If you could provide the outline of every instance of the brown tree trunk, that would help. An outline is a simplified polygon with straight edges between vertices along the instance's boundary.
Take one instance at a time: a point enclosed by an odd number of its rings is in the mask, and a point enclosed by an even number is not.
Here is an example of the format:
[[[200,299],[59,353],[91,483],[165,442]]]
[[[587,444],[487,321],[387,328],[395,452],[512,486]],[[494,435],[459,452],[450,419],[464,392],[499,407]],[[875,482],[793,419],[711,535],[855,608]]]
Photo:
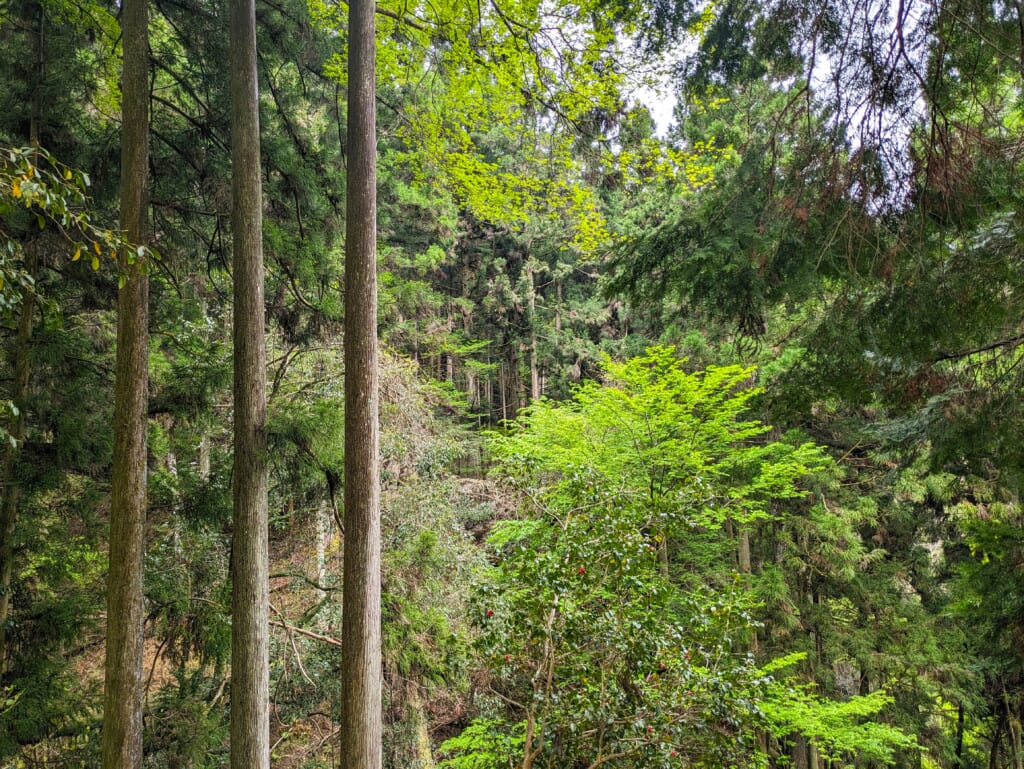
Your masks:
[[[500,397],[501,419],[508,420],[507,394],[508,386],[507,382],[508,378],[507,369],[507,365],[503,359],[499,364],[498,375],[498,384]]]
[[[10,592],[13,574],[13,542],[17,519],[17,513],[21,490],[17,470],[22,445],[25,435],[27,402],[29,393],[30,369],[29,353],[35,308],[35,293],[33,284],[27,284],[21,288],[21,302],[15,349],[13,355],[14,362],[13,403],[18,412],[13,415],[9,429],[10,442],[5,441],[5,447],[2,472],[3,494],[0,503],[0,680],[6,670],[7,650],[6,626],[10,610]],[[25,272],[34,277],[36,269],[36,245],[31,243],[26,246]]]
[[[231,672],[230,765],[234,769],[269,769],[269,655],[268,532],[266,441],[266,370],[262,235],[262,203],[255,20],[255,0],[230,0],[231,58],[234,313],[234,437],[232,587],[232,668]]]
[[[793,769],[809,769],[808,762],[808,746],[806,738],[801,734],[798,733],[791,736],[792,742],[791,756]]]
[[[345,358],[345,525],[342,648],[342,701],[341,766],[345,769],[379,769],[382,765],[382,697],[380,581],[380,520],[376,244],[375,5],[368,0],[351,0],[349,7],[348,173],[347,184],[344,348]]]
[[[811,742],[808,746],[808,761],[809,769],[823,769],[823,762],[819,751],[816,745]]]
[[[148,280],[139,263],[128,264],[125,252],[119,265],[125,276],[118,297],[117,347],[115,369],[114,436],[111,502],[102,763],[104,769],[119,769],[142,766],[143,639],[144,633],[143,568],[145,546],[148,385]],[[123,76],[121,159],[121,225],[130,244],[148,245],[147,198],[149,135],[148,104],[148,0],[124,0],[122,7]]]
[[[999,769],[999,763],[1000,745],[1005,722],[1005,716],[1000,714],[992,741],[989,758],[989,769]]]
[[[955,744],[955,750],[953,764],[954,769],[962,769],[963,765],[964,722],[964,707],[962,702],[958,703],[957,722]]]
[[[740,528],[738,534],[738,565],[740,573],[745,574],[751,574],[752,570],[750,546],[750,531],[744,528]]]
[[[32,333],[35,292],[33,284],[21,287],[21,308],[13,358],[14,374],[12,402],[17,410],[9,426],[9,435],[14,443],[6,445],[3,456],[2,495],[0,502],[0,681],[6,669],[6,661],[9,653],[6,634],[6,625],[10,610],[10,590],[13,577],[13,541],[17,523],[17,512],[21,490],[16,470],[25,433],[27,400],[30,375],[29,349]],[[28,3],[24,21],[27,30],[38,20],[38,26],[34,38],[37,78],[33,86],[30,103],[29,140],[33,147],[39,147],[39,129],[41,109],[40,91],[46,61],[44,41],[45,29],[45,15],[41,7],[34,3]],[[38,260],[34,242],[25,246],[25,272],[34,279]]]
[[[1011,746],[1013,754],[1012,758],[1014,769],[1024,769],[1024,754],[1022,754],[1022,726],[1017,714],[1012,711],[1009,700],[1004,689],[1004,701],[1007,711],[1007,722]]]
[[[533,401],[539,400],[541,396],[541,379],[540,375],[536,312],[536,291],[534,285],[534,273],[531,268],[527,268],[527,273],[529,284],[528,304],[529,308],[530,336],[530,363],[531,385],[530,396]]]

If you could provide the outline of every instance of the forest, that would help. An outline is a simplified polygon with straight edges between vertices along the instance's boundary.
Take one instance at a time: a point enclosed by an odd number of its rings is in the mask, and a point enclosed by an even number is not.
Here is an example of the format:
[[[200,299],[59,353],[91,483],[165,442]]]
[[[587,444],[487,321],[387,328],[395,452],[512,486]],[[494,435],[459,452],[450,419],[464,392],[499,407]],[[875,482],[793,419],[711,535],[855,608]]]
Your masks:
[[[0,766],[123,769],[1023,769],[1024,758],[1024,6],[1016,0],[646,0],[2,0],[0,13]]]

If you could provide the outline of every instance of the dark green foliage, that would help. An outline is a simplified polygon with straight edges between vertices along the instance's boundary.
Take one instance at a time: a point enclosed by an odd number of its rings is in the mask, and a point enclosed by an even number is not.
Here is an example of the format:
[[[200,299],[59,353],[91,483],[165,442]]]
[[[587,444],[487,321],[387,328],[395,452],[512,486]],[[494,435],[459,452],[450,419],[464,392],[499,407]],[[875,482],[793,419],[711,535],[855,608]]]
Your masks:
[[[96,727],[101,679],[83,675],[68,666],[68,656],[90,648],[96,628],[96,609],[102,597],[100,577],[105,565],[97,547],[95,522],[90,522],[89,506],[101,498],[90,479],[72,475],[56,488],[36,491],[23,513],[32,526],[22,528],[15,544],[16,568],[12,591],[12,612],[8,632],[11,654],[2,689],[4,704],[0,711],[0,756],[11,757],[23,746],[62,736],[77,739]]]
[[[217,678],[209,678],[201,670],[190,673],[179,667],[174,680],[161,687],[150,703],[147,718],[147,731],[144,736],[145,768],[150,769],[212,769],[229,765],[225,745],[228,729],[225,709],[220,701],[224,695]]]
[[[228,661],[230,648],[228,565],[225,555],[225,536],[215,529],[200,524],[187,527],[180,520],[173,520],[163,527],[158,527],[147,554],[146,567],[146,596],[162,659],[178,668],[182,675],[192,661],[204,669],[223,670]]]

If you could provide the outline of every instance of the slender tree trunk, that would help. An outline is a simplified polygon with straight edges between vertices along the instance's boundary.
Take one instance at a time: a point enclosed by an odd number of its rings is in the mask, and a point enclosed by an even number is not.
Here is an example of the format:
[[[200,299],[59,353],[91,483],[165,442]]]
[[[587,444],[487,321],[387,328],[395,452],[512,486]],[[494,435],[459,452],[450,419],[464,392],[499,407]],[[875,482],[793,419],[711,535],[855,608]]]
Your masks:
[[[231,769],[270,769],[269,725],[268,477],[266,458],[266,368],[262,236],[262,204],[255,19],[255,0],[230,0],[231,60],[234,311],[234,432],[232,594],[232,669],[231,673],[230,758]]]
[[[12,401],[18,412],[13,416],[8,432],[12,442],[5,442],[3,465],[3,493],[0,502],[0,681],[5,671],[8,654],[6,628],[10,610],[10,595],[13,573],[13,542],[17,521],[17,513],[21,488],[17,472],[18,462],[25,435],[27,404],[29,392],[30,370],[29,354],[35,308],[35,293],[33,283],[21,288],[21,303],[14,354],[14,376]],[[36,269],[36,245],[30,242],[26,248],[25,271],[34,277]]]
[[[498,377],[498,383],[500,398],[501,420],[509,420],[507,405],[507,381],[508,377],[507,372],[507,364],[502,360],[499,364]]]
[[[989,758],[989,769],[999,769],[999,760],[1000,746],[1005,720],[1005,716],[1000,714],[992,741]]]
[[[808,745],[806,739],[802,734],[797,733],[791,736],[792,742],[791,754],[792,762],[791,766],[795,769],[809,769],[808,762]]]
[[[142,766],[143,643],[144,636],[143,566],[145,546],[148,385],[148,281],[137,262],[131,265],[122,253],[123,283],[119,291],[115,380],[113,465],[111,501],[102,763],[104,769],[121,769]],[[147,201],[149,134],[148,105],[148,0],[124,0],[122,7],[123,75],[121,158],[121,224],[131,245],[148,244]]]
[[[316,533],[316,577],[318,585],[324,585],[327,574],[327,550],[331,540],[334,524],[332,505],[325,499],[318,505],[315,519]],[[326,597],[326,592],[317,589],[317,598],[321,600]]]
[[[210,441],[209,437],[205,432],[204,427],[204,433],[199,443],[198,448],[199,455],[198,460],[198,473],[199,477],[204,483],[209,481],[211,472],[211,464]]]
[[[1013,754],[1012,758],[1014,769],[1024,769],[1024,755],[1022,755],[1022,727],[1020,721],[1014,713],[1008,713],[1008,725]]]
[[[10,424],[9,433],[14,443],[5,446],[3,455],[2,496],[0,500],[0,681],[6,669],[8,650],[6,626],[10,611],[10,591],[13,578],[13,543],[17,522],[17,511],[21,493],[17,469],[26,427],[26,413],[30,375],[29,351],[33,325],[35,290],[33,284],[21,287],[21,308],[13,357],[14,375],[12,399],[17,411]],[[45,14],[40,4],[29,2],[23,21],[26,29],[33,29],[33,24],[38,23],[33,39],[35,59],[37,67],[30,100],[29,141],[33,147],[39,147],[39,128],[41,113],[40,93],[45,71]],[[38,261],[35,243],[29,242],[25,248],[25,272],[34,279]]]
[[[419,694],[417,686],[413,683],[409,697],[407,713],[413,724],[415,739],[415,751],[419,769],[434,769],[435,765],[432,750],[429,732],[429,719]]]
[[[379,769],[382,765],[382,687],[381,674],[379,428],[378,389],[376,243],[375,5],[369,0],[349,0],[348,182],[347,186],[344,349],[345,355],[345,526],[342,649],[342,709],[341,766],[345,769]]]
[[[555,284],[556,301],[554,325],[556,332],[561,332],[562,328],[562,285],[561,281],[556,279]]]
[[[541,383],[537,332],[536,305],[536,291],[534,285],[534,271],[527,267],[527,275],[529,283],[529,293],[528,297],[530,332],[530,349],[531,399],[535,401],[541,398]]]
[[[963,765],[964,722],[964,711],[963,702],[958,703],[957,723],[955,745],[955,751],[953,765],[954,769],[962,769]]]
[[[808,759],[809,769],[822,769],[823,763],[817,746],[813,744],[808,744]]]
[[[738,564],[740,573],[745,574],[751,574],[752,570],[750,544],[750,533],[748,529],[744,528],[740,528],[738,532]]]

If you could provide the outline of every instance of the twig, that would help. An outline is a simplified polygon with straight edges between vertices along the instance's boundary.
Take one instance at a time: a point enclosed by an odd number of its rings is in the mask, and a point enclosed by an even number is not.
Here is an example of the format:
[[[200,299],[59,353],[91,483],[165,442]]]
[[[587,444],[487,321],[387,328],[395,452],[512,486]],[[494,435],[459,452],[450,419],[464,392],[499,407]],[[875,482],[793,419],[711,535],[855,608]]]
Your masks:
[[[327,636],[280,621],[272,621],[268,622],[271,626],[280,627],[290,631],[339,648],[342,646],[342,642],[335,638]]]
[[[283,616],[277,608],[270,604],[270,608],[282,619],[279,626],[285,629],[289,641],[295,655],[298,668],[308,683],[315,688],[316,684],[310,677],[304,668],[301,657],[292,632],[293,628],[288,623],[284,621]],[[277,623],[272,622],[269,624],[276,625]]]

